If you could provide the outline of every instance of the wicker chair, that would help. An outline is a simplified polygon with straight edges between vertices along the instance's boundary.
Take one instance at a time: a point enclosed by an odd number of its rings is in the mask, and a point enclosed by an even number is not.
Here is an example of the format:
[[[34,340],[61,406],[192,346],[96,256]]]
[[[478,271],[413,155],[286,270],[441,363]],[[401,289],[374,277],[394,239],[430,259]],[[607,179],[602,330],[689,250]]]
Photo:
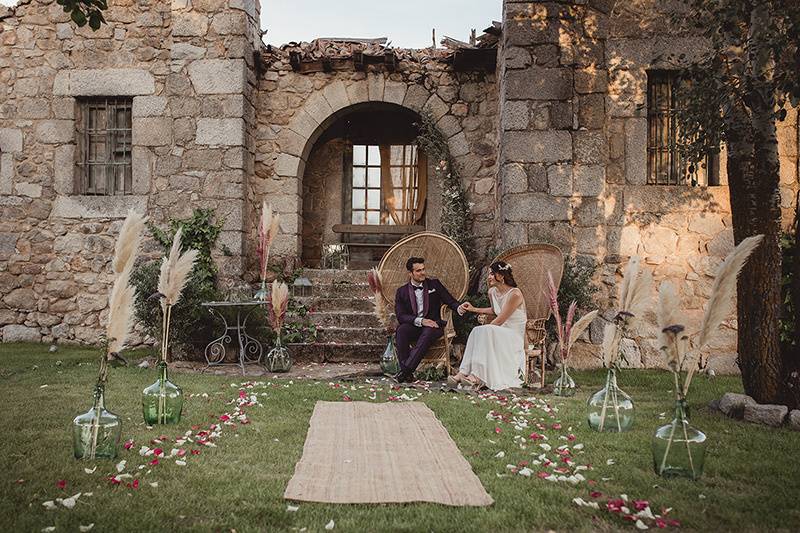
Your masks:
[[[469,267],[465,256],[459,245],[443,234],[426,231],[407,236],[396,243],[385,253],[378,266],[383,282],[383,297],[393,309],[396,289],[409,281],[405,264],[410,256],[426,258],[426,270],[429,277],[438,278],[445,286],[454,298],[461,301],[466,293],[469,279]],[[443,337],[435,342],[430,348],[420,367],[426,366],[447,367],[448,376],[451,372],[450,355],[451,342],[455,335],[451,309],[443,304],[441,317],[447,322]]]
[[[527,312],[526,339],[526,355],[525,382],[530,383],[531,376],[537,372],[536,360],[539,359],[541,364],[540,385],[544,387],[545,365],[546,355],[544,346],[546,337],[545,324],[550,315],[549,303],[547,293],[547,272],[550,270],[557,288],[559,286],[563,272],[564,258],[560,249],[553,245],[541,243],[532,243],[512,248],[498,255],[493,261],[505,261],[512,266],[514,277],[524,297]],[[484,321],[488,323],[490,320],[488,316]]]

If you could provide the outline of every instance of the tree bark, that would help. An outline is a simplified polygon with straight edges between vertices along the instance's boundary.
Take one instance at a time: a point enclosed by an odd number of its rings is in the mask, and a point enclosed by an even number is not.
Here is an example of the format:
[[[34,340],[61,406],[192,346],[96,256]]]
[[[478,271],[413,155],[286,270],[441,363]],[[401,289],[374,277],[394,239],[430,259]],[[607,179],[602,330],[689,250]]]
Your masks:
[[[751,13],[749,46],[750,86],[747,97],[749,112],[738,105],[735,111],[737,122],[747,124],[750,133],[731,146],[728,168],[734,235],[737,244],[750,235],[764,234],[764,239],[745,265],[738,279],[737,304],[738,328],[738,358],[745,392],[760,403],[778,403],[783,397],[783,364],[779,333],[779,320],[781,312],[781,252],[779,244],[781,221],[778,148],[774,114],[775,100],[768,78],[770,57],[759,40],[761,33],[769,23],[769,9],[766,4],[755,5]]]

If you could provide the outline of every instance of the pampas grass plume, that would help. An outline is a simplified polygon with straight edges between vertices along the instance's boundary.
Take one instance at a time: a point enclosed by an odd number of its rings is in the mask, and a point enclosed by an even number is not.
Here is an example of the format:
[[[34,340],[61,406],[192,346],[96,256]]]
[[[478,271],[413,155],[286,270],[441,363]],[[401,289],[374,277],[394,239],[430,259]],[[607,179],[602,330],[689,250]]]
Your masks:
[[[571,347],[589,326],[591,322],[595,319],[598,313],[598,310],[593,310],[582,317],[570,328],[568,348],[572,348]]]
[[[174,237],[171,249],[169,255],[162,260],[158,285],[159,292],[164,296],[161,302],[163,311],[168,306],[172,306],[176,304],[187,281],[198,255],[198,251],[192,249],[182,254],[180,253],[182,241],[182,228],[179,228]]]

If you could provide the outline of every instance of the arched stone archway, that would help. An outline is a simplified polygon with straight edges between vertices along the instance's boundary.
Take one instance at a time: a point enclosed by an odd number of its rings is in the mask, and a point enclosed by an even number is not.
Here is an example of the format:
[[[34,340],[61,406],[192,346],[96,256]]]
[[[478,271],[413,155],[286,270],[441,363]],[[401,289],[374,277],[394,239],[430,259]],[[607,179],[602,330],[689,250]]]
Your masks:
[[[312,93],[295,113],[287,126],[283,127],[277,136],[276,143],[280,150],[275,160],[273,173],[284,185],[282,198],[275,210],[290,217],[292,224],[281,224],[286,237],[287,248],[276,252],[300,256],[302,249],[302,204],[303,178],[310,153],[316,142],[329,126],[355,106],[375,102],[389,104],[420,114],[424,109],[430,111],[448,142],[451,153],[456,160],[468,154],[470,149],[459,120],[448,114],[450,107],[435,92],[431,92],[419,84],[389,80],[382,74],[369,74],[362,80],[345,82],[337,80]]]

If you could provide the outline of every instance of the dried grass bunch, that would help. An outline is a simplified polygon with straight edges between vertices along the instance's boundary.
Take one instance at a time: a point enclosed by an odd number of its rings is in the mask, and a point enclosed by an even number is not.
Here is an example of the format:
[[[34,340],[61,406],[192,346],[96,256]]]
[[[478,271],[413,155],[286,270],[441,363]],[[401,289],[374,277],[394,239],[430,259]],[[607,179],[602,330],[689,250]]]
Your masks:
[[[731,312],[735,295],[738,275],[750,255],[762,241],[763,235],[747,237],[730,253],[719,267],[696,342],[693,343],[683,319],[685,315],[680,311],[678,294],[673,284],[667,281],[661,284],[659,292],[658,323],[661,330],[660,346],[665,355],[668,366],[674,375],[675,394],[677,399],[686,398],[694,373],[698,367],[699,353],[718,330],[719,326]],[[683,380],[681,374],[685,370],[686,374]]]
[[[386,330],[391,329],[390,314],[383,296],[383,285],[381,275],[377,268],[373,267],[367,274],[367,279],[370,289],[374,296],[373,305],[373,313]]]
[[[577,308],[577,302],[573,300],[568,308],[566,319],[563,322],[559,312],[558,291],[550,271],[548,271],[548,284],[549,290],[547,294],[549,302],[550,309],[553,314],[556,324],[556,329],[558,340],[558,348],[559,354],[562,364],[566,364],[568,360],[571,348],[598,314],[598,310],[594,310],[586,314],[573,324],[574,319]]]
[[[266,281],[266,276],[270,249],[279,228],[280,217],[278,213],[273,213],[272,207],[264,200],[262,204],[262,210],[259,224],[257,250],[259,260],[260,272],[260,278],[262,283]]]
[[[652,273],[646,269],[641,269],[639,257],[633,256],[630,260],[624,272],[619,294],[618,301],[620,308],[616,314],[613,321],[605,326],[602,347],[602,354],[604,366],[610,368],[619,366],[622,354],[620,344],[622,340],[641,318],[648,306],[652,287]]]
[[[289,297],[289,290],[287,284],[274,279],[271,289],[271,298],[269,312],[269,319],[273,329],[280,337],[280,331],[283,324],[287,310]]]
[[[167,362],[167,353],[169,338],[169,330],[172,308],[178,301],[198,256],[198,251],[191,249],[181,254],[182,238],[182,228],[179,228],[174,237],[169,255],[163,258],[158,283],[158,294],[161,299],[161,305],[163,314],[162,329],[161,357],[163,362]]]

